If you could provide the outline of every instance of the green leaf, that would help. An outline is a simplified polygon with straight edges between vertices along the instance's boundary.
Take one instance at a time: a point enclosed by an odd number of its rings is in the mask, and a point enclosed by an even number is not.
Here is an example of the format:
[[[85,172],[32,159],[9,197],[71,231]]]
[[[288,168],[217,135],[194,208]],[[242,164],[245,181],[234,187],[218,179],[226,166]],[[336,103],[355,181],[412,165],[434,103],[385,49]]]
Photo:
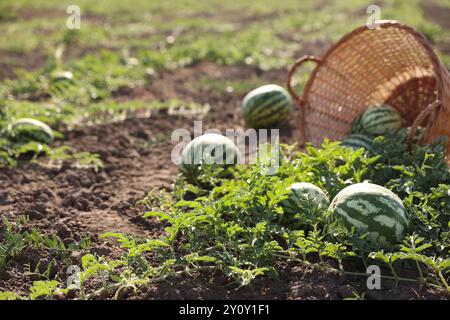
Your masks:
[[[173,218],[168,214],[163,212],[153,211],[149,211],[151,212],[146,212],[143,216],[144,218],[157,217],[162,220],[170,220]]]
[[[440,262],[438,266],[439,270],[443,271],[450,268],[450,259],[447,259]]]
[[[179,207],[186,207],[192,209],[198,209],[203,208],[203,205],[200,203],[196,201],[180,201],[174,206]]]
[[[20,300],[21,298],[17,293],[13,292],[6,291],[8,292],[0,292],[0,301],[5,300]]]
[[[60,285],[61,284],[57,281],[54,280],[50,281],[35,281],[30,289],[30,297],[33,301],[34,300],[43,296],[47,298],[51,297],[56,294],[57,290]]]

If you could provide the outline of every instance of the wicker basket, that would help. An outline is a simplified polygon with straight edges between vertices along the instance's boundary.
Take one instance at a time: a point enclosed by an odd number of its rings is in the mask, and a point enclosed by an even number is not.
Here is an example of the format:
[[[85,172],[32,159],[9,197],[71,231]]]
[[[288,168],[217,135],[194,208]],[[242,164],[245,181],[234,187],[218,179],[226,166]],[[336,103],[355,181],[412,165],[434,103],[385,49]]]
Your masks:
[[[402,116],[404,126],[412,126],[410,139],[419,125],[424,126],[423,142],[430,142],[442,135],[450,136],[450,73],[441,63],[424,36],[410,27],[394,21],[380,21],[380,29],[370,29],[365,26],[356,29],[342,38],[327,51],[322,57],[306,56],[296,61],[289,72],[288,87],[290,93],[300,106],[302,142],[309,141],[316,145],[321,143],[323,139],[340,140],[348,134],[354,118],[367,107],[379,103],[386,103],[396,108]],[[313,61],[317,64],[305,86],[303,94],[299,97],[293,89],[292,78],[297,68],[307,61]],[[450,142],[446,147],[450,155]]]

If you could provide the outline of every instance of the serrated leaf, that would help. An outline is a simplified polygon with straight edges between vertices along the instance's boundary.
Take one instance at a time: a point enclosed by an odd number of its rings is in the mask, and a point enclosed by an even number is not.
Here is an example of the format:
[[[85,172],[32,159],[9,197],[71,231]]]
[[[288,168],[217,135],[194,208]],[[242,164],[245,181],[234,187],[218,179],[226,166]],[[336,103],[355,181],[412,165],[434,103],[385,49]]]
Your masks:
[[[446,259],[439,263],[438,268],[442,271],[450,268],[450,259]]]
[[[174,206],[179,207],[187,207],[191,209],[198,209],[203,207],[202,204],[196,201],[180,201]]]
[[[153,211],[149,211],[151,212],[147,212],[142,216],[145,218],[156,217],[160,219],[161,220],[168,220],[172,219],[171,215],[168,214],[163,212]]]

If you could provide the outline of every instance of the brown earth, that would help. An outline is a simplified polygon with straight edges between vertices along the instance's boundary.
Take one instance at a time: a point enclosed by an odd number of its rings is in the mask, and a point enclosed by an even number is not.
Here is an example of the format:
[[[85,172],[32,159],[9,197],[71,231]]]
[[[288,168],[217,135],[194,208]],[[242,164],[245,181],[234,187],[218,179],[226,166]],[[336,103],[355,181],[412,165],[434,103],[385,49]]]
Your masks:
[[[449,17],[450,13],[450,9],[447,5],[447,7],[440,5],[439,4],[427,1],[427,2],[423,1],[425,2],[422,2],[422,8],[424,12],[424,16],[440,26],[444,29],[450,29],[450,21]]]

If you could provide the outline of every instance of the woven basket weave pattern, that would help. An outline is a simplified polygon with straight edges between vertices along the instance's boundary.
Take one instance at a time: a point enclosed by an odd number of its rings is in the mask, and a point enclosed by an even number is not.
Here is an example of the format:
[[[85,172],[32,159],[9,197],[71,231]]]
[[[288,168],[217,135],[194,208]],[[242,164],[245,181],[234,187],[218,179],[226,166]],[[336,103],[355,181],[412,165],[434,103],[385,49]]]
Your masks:
[[[425,140],[430,141],[441,135],[450,136],[450,80],[448,72],[438,59],[427,40],[419,33],[411,28],[394,21],[383,21],[378,29],[359,28],[345,36],[328,50],[322,58],[305,57],[297,61],[289,73],[288,88],[292,96],[300,104],[303,129],[303,141],[309,141],[316,145],[321,143],[323,139],[342,140],[349,132],[353,119],[366,108],[375,104],[383,103],[390,104],[402,114],[403,125],[425,125]],[[317,65],[313,71],[301,97],[297,96],[291,85],[292,76],[297,68],[304,62],[309,60],[315,61]],[[432,110],[426,109],[436,101],[438,101]],[[421,114],[421,123],[415,122]]]

